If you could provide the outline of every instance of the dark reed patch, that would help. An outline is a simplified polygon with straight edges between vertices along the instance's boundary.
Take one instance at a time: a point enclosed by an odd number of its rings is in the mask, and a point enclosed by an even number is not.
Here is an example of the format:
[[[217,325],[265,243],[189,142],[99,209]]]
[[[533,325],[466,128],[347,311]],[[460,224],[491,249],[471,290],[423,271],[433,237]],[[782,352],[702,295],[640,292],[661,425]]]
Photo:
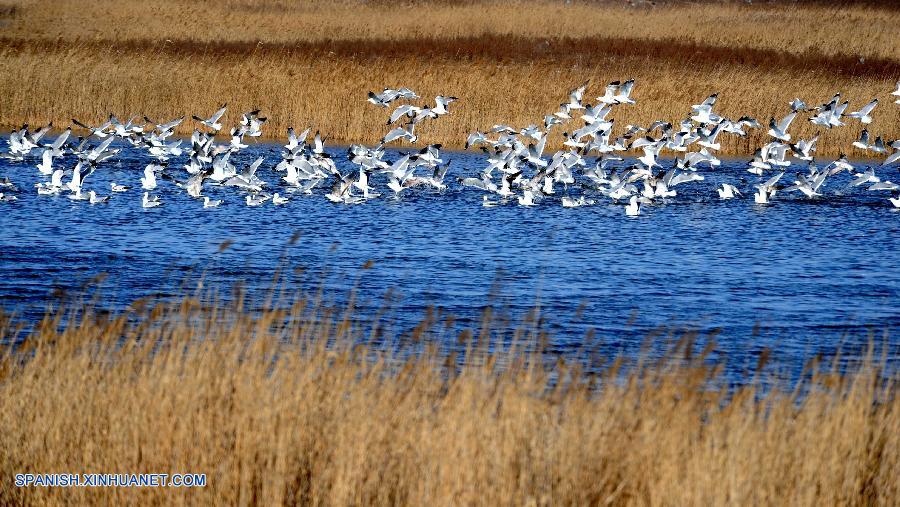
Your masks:
[[[816,51],[797,53],[768,49],[745,47],[725,47],[672,38],[654,40],[602,37],[578,38],[539,38],[518,36],[483,35],[471,37],[399,39],[395,40],[363,39],[329,40],[314,42],[270,43],[244,41],[207,43],[190,40],[137,40],[117,42],[101,41],[22,40],[0,36],[0,47],[8,50],[49,51],[67,50],[80,47],[94,51],[106,49],[117,52],[154,52],[175,57],[197,56],[245,58],[251,56],[363,59],[406,59],[514,63],[553,61],[568,65],[590,65],[610,59],[633,59],[651,61],[663,61],[688,67],[731,65],[769,69],[774,68],[837,74],[846,77],[865,77],[892,79],[900,77],[900,59],[866,58],[844,54],[829,55]]]
[[[12,19],[18,17],[21,13],[21,7],[15,5],[5,4],[0,4],[0,19]]]

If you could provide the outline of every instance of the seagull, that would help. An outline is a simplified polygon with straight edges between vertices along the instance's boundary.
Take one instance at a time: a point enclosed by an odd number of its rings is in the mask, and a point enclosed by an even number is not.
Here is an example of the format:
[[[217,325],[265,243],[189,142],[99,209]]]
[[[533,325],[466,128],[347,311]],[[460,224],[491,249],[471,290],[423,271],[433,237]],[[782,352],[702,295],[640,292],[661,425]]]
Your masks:
[[[418,116],[423,109],[419,107],[407,104],[404,104],[397,107],[391,114],[387,123],[388,126],[396,122],[405,115],[411,120]]]
[[[465,144],[464,149],[468,150],[470,147],[485,144],[492,145],[493,143],[487,138],[485,134],[479,131],[477,131],[472,133],[468,136]]]
[[[262,133],[261,128],[263,124],[267,121],[267,118],[259,116],[260,110],[259,109],[243,114],[240,121],[240,126],[237,132],[241,135],[246,135],[249,137],[260,137]]]
[[[246,205],[251,207],[255,207],[260,206],[270,199],[270,197],[266,195],[257,196],[247,195],[245,199]]]
[[[636,216],[640,215],[641,209],[641,205],[636,195],[632,195],[630,198],[629,203],[625,208],[626,216]]]
[[[890,155],[882,162],[881,166],[887,166],[895,162],[900,159],[900,140],[894,140],[890,145],[895,151]]]
[[[868,124],[872,122],[872,118],[870,115],[872,111],[878,104],[878,99],[876,98],[864,106],[858,111],[849,113],[846,115],[847,117],[859,119],[861,123]]]
[[[616,104],[634,104],[637,102],[630,97],[631,92],[635,82],[633,78],[620,85],[614,97]]]
[[[221,200],[211,200],[208,196],[204,196],[203,199],[203,207],[206,208],[212,208],[217,207],[221,205],[223,201]]]
[[[281,205],[285,204],[289,202],[289,201],[290,200],[285,197],[280,196],[279,193],[275,192],[272,198],[272,201],[274,205]]]
[[[617,104],[616,96],[620,85],[620,81],[613,81],[608,84],[605,89],[604,95],[596,98],[597,101],[602,105],[612,105]],[[579,102],[581,100],[579,97]]]
[[[449,114],[449,110],[447,108],[448,105],[453,102],[459,99],[456,97],[450,96],[446,97],[442,95],[438,95],[440,96],[435,97],[436,106],[430,109],[430,111],[438,116]]]
[[[143,189],[148,190],[154,190],[157,186],[156,171],[160,171],[164,169],[164,166],[155,163],[151,163],[146,166],[144,171],[144,175],[141,179],[141,184]]]
[[[95,191],[91,190],[89,193],[89,201],[91,205],[96,204],[105,203],[109,201],[109,196],[98,196]]]
[[[536,205],[534,200],[534,196],[535,196],[533,191],[529,189],[525,189],[522,195],[517,196],[517,200],[520,205],[528,207]]]
[[[839,120],[850,103],[847,101],[840,103],[840,94],[836,94],[829,103],[813,108],[817,112],[816,116],[809,118],[810,122],[817,125],[823,126],[829,129],[836,127],[845,125]]]
[[[81,172],[82,168],[82,162],[78,162],[73,169],[72,176],[71,180],[65,185],[69,190],[75,194],[80,194],[81,189],[82,185],[82,176]]]
[[[413,133],[414,125],[410,124],[408,129],[403,127],[397,127],[386,134],[381,140],[382,145],[398,139],[406,140],[414,144],[418,140],[417,136]]]
[[[486,195],[484,195],[482,199],[482,206],[488,208],[492,207],[496,207],[499,203],[498,201],[492,200]]]
[[[53,154],[52,150],[48,148],[43,150],[41,163],[36,166],[41,174],[46,175],[51,175],[53,172]]]
[[[769,203],[771,197],[775,195],[776,191],[775,185],[784,174],[783,172],[777,174],[765,182],[757,186],[758,190],[754,197],[756,204],[765,204]]]
[[[859,186],[869,184],[879,183],[881,181],[879,177],[875,175],[873,167],[869,167],[866,171],[859,173],[853,175],[855,179],[850,182],[850,186]]]
[[[733,198],[736,195],[740,196],[742,195],[739,190],[735,186],[730,184],[724,183],[721,187],[717,189],[718,194],[721,200],[725,200]]]
[[[401,88],[396,90],[385,88],[381,93],[377,94],[370,91],[368,94],[368,102],[381,107],[387,108],[389,104],[395,100],[399,99],[414,100],[420,97],[411,90],[407,88]]]
[[[860,135],[859,140],[853,142],[852,145],[853,146],[863,150],[868,150],[870,147],[869,141],[870,137],[867,129],[863,129]]]
[[[701,104],[695,105],[692,106],[692,111],[697,112],[704,109],[710,109],[714,106],[716,102],[718,97],[718,93],[714,93],[706,98]]]
[[[868,187],[867,190],[870,191],[886,190],[893,191],[900,190],[900,185],[893,183],[889,181],[881,181],[883,182],[878,182]]]
[[[124,185],[120,185],[115,182],[110,182],[111,191],[114,192],[119,193],[126,192],[131,188],[129,187]]]
[[[185,118],[184,116],[162,124],[157,124],[145,116],[144,115],[144,120],[149,124],[153,124],[159,133],[160,137],[165,138],[169,137],[173,133],[175,128],[183,122]]]
[[[583,96],[587,86],[588,82],[585,82],[579,87],[573,90],[569,94],[569,102],[561,105],[566,109],[567,113],[572,110],[577,110],[584,109],[582,102]]]
[[[589,200],[582,196],[578,198],[573,198],[568,196],[564,196],[561,200],[562,207],[571,208],[580,207],[593,204],[593,200]]]
[[[112,126],[111,121],[107,120],[106,122],[99,126],[95,128],[87,125],[73,118],[72,121],[75,125],[91,132],[91,134],[99,138],[105,138],[111,134],[106,132],[106,129]]]
[[[203,119],[197,116],[192,116],[192,120],[193,119],[199,122],[205,126],[216,132],[222,129],[222,123],[217,123],[226,111],[227,107],[227,103],[221,106],[219,110],[214,113],[209,119]]]
[[[65,172],[61,169],[57,169],[52,173],[50,182],[38,183],[36,184],[38,195],[57,195],[62,191],[63,187],[62,179]]]
[[[69,138],[71,134],[71,128],[67,128],[62,134],[60,134],[48,148],[51,152],[51,157],[63,157],[63,148],[66,142]]]
[[[790,141],[791,135],[787,133],[787,130],[797,114],[796,110],[789,114],[777,123],[773,117],[770,121],[768,134],[777,139],[784,142]]]
[[[144,192],[142,199],[142,208],[150,208],[160,206],[161,204],[159,197],[155,196],[151,197],[148,192]]]
[[[816,148],[816,144],[818,140],[819,136],[817,135],[808,141],[804,140],[797,141],[798,143],[794,145],[790,145],[791,148],[795,157],[801,160],[808,161],[814,160],[811,154]]]
[[[808,107],[801,99],[796,98],[789,104],[793,112],[806,111]]]

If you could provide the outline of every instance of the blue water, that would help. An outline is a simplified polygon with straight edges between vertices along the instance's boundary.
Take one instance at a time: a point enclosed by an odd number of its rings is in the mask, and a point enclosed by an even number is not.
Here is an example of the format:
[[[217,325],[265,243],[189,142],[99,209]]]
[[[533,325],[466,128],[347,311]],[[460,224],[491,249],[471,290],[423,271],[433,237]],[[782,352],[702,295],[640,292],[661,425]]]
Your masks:
[[[453,160],[448,191],[412,190],[399,201],[384,197],[356,206],[331,204],[323,197],[327,184],[313,196],[292,195],[287,206],[246,207],[238,190],[207,185],[204,193],[227,202],[220,208],[206,209],[168,181],[160,182],[161,208],[142,209],[139,179],[147,160],[133,149],[106,163],[86,180],[84,187],[109,196],[109,180],[135,187],[102,206],[35,194],[34,183],[41,180],[33,159],[23,163],[0,160],[0,177],[7,176],[20,187],[18,202],[0,204],[0,305],[26,319],[37,320],[56,289],[78,292],[101,272],[109,275],[102,284],[103,303],[115,310],[146,294],[178,294],[181,283],[204,276],[208,286],[228,287],[239,281],[261,298],[282,258],[290,269],[289,288],[314,289],[324,282],[329,295],[340,301],[353,286],[358,287],[364,310],[379,307],[387,290],[399,296],[391,316],[398,333],[418,323],[427,307],[434,304],[459,317],[459,326],[476,326],[482,308],[489,303],[504,308],[514,321],[538,303],[555,347],[563,354],[584,345],[586,331],[596,329],[594,339],[613,349],[636,350],[649,331],[660,326],[685,326],[705,332],[720,328],[718,349],[748,363],[763,347],[771,348],[782,363],[797,366],[815,354],[857,349],[873,337],[897,345],[896,331],[900,324],[900,214],[891,207],[886,194],[845,189],[846,174],[826,182],[826,197],[811,202],[798,193],[779,193],[770,206],[755,205],[744,160],[725,160],[719,169],[705,171],[707,180],[677,186],[678,195],[663,206],[647,206],[640,217],[627,218],[621,208],[598,196],[598,206],[562,208],[555,197],[534,208],[512,205],[482,208],[480,191],[460,188],[454,178],[481,170],[485,157],[475,153],[446,153]],[[274,185],[282,174],[273,172],[280,146],[259,144],[232,158],[239,168],[263,153],[268,159],[256,174]],[[738,183],[746,198],[720,202],[714,188],[721,181]],[[338,148],[331,151],[345,173],[351,169]],[[225,239],[234,242],[224,253],[217,250]],[[359,269],[368,260],[375,261],[370,270]],[[288,244],[295,231],[300,240]]]

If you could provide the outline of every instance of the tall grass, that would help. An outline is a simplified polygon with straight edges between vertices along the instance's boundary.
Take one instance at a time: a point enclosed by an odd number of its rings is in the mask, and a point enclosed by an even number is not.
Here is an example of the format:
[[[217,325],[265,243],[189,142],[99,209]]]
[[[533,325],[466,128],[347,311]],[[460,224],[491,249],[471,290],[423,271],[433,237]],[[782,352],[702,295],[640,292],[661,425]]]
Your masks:
[[[272,0],[121,2],[95,2],[23,0],[9,4],[0,46],[0,127],[45,123],[68,124],[70,117],[98,123],[111,112],[123,117],[141,113],[156,119],[211,112],[225,100],[231,105],[227,121],[236,121],[239,111],[262,107],[271,119],[266,133],[281,137],[287,127],[313,125],[340,142],[376,142],[385,132],[383,111],[364,104],[366,92],[386,86],[410,86],[426,97],[442,93],[460,96],[451,115],[422,128],[422,139],[460,148],[469,132],[505,122],[522,128],[557,108],[569,89],[590,78],[589,101],[611,80],[635,78],[637,106],[616,110],[617,125],[646,124],[658,119],[677,121],[709,93],[720,92],[719,112],[734,118],[748,113],[764,122],[788,113],[787,102],[799,96],[812,105],[825,102],[840,91],[857,107],[875,97],[882,99],[869,130],[888,139],[900,138],[900,111],[888,96],[900,74],[894,26],[900,25],[900,10],[857,5],[839,7],[814,4],[748,6],[738,3],[680,4],[651,9],[626,8],[615,2],[470,2],[463,4],[429,2],[398,5],[361,2],[288,2]],[[817,148],[820,155],[863,155],[850,147],[862,128],[856,121],[847,127],[824,133]],[[722,135],[723,152],[748,154],[765,141],[759,130],[744,140]],[[791,130],[797,138],[813,136],[816,130],[799,118]],[[184,123],[182,134],[194,126]]]
[[[124,315],[100,314],[83,308],[53,309],[16,349],[5,348],[0,363],[0,473],[0,504],[131,503],[504,505],[612,504],[743,505],[892,505],[900,494],[900,418],[895,376],[884,378],[881,359],[870,357],[845,374],[811,366],[801,387],[763,391],[758,381],[734,390],[719,376],[721,369],[684,341],[665,358],[622,369],[614,365],[601,374],[584,371],[575,364],[541,360],[538,336],[523,333],[503,346],[491,345],[492,323],[487,313],[482,327],[456,336],[462,356],[440,353],[427,336],[441,322],[426,319],[399,348],[384,348],[378,330],[365,334],[346,314],[301,297],[289,308],[249,312],[239,304],[205,303],[189,297],[180,302],[153,306],[139,301]],[[208,485],[201,489],[14,488],[12,475],[37,472],[208,473]],[[9,338],[15,319],[0,319],[0,341]]]
[[[36,126],[53,120],[57,126],[68,125],[71,117],[100,124],[110,112],[124,118],[141,113],[159,121],[187,114],[209,114],[226,100],[230,107],[224,121],[237,123],[240,112],[262,107],[269,118],[266,134],[283,137],[287,127],[315,126],[333,141],[374,143],[386,132],[384,111],[365,103],[366,92],[386,86],[411,85],[426,98],[442,93],[461,97],[445,118],[422,125],[418,132],[423,140],[460,148],[469,132],[501,123],[523,126],[540,122],[543,115],[556,110],[572,86],[592,77],[591,92],[599,95],[607,80],[636,77],[635,105],[616,109],[617,136],[628,123],[646,125],[657,119],[680,120],[709,93],[720,92],[717,112],[735,118],[748,113],[767,123],[768,117],[782,117],[789,109],[787,103],[798,95],[811,103],[825,103],[838,90],[858,106],[877,96],[883,98],[869,132],[892,139],[900,136],[900,110],[887,99],[893,83],[882,77],[842,77],[811,69],[806,70],[703,64],[685,67],[677,63],[657,62],[654,58],[605,57],[590,61],[562,63],[548,60],[502,62],[477,58],[466,60],[436,58],[425,63],[410,55],[397,58],[347,57],[326,54],[313,57],[287,52],[188,54],[174,58],[162,50],[124,50],[87,46],[35,51],[26,47],[0,50],[0,89],[6,94],[0,104],[0,124],[10,127],[26,122]],[[820,155],[861,154],[850,150],[862,127],[852,120],[846,127],[823,132],[817,148]],[[758,129],[745,138],[721,135],[724,153],[750,153],[766,141],[764,129]],[[795,138],[810,137],[817,131],[801,118],[791,127]],[[189,133],[196,125],[186,121],[181,133]]]
[[[580,38],[601,37],[633,39],[646,42],[674,38],[721,47],[768,49],[803,53],[813,50],[829,55],[847,54],[869,58],[897,58],[896,26],[900,23],[900,11],[884,1],[880,8],[836,2],[832,5],[800,4],[790,1],[748,5],[742,1],[685,2],[654,9],[635,9],[620,1],[580,2],[515,0],[454,2],[411,1],[407,2],[256,0],[160,0],[150,3],[139,0],[3,0],[19,7],[17,21],[4,29],[5,35],[28,39],[101,40],[116,41],[151,39],[193,40],[207,42],[246,41],[270,43],[357,39],[453,38],[486,35],[512,35],[543,38],[567,37]]]

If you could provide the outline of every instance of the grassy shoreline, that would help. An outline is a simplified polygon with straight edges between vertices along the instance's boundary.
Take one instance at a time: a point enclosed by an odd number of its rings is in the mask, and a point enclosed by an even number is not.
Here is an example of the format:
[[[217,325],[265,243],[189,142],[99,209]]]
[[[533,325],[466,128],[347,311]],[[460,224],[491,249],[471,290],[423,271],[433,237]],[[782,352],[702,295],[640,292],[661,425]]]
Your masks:
[[[346,313],[325,308],[315,300],[302,299],[285,309],[250,312],[242,307],[186,298],[169,305],[137,300],[124,315],[95,314],[86,308],[54,309],[15,352],[7,347],[0,354],[0,475],[62,471],[78,473],[207,473],[205,489],[110,489],[13,488],[11,479],[0,483],[0,504],[136,502],[258,504],[429,504],[515,505],[530,504],[891,504],[900,494],[900,482],[894,472],[900,467],[900,403],[896,395],[897,378],[883,376],[884,358],[870,356],[845,374],[812,361],[802,386],[763,392],[758,382],[730,389],[716,365],[684,339],[662,360],[648,360],[636,368],[591,374],[571,363],[539,361],[541,337],[523,330],[510,346],[489,352],[493,332],[487,315],[481,329],[460,332],[456,342],[467,350],[463,363],[438,351],[426,337],[443,323],[427,317],[405,343],[412,356],[378,347],[377,334],[363,335]],[[8,334],[12,321],[0,318],[0,337]]]

